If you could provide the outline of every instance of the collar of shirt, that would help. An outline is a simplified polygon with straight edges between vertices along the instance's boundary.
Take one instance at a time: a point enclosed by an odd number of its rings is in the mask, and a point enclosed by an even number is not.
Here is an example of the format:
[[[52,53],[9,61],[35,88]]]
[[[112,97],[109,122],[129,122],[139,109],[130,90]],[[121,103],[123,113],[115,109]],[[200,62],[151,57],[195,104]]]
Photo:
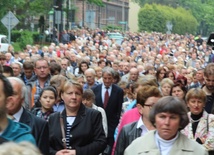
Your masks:
[[[106,87],[103,83],[102,86],[102,90],[106,91]],[[112,89],[112,85],[110,85],[108,89],[108,91],[111,91]]]
[[[14,119],[15,122],[19,122],[22,114],[23,112],[23,107],[21,107],[19,111],[13,115]]]
[[[141,136],[145,135],[148,131],[149,131],[145,125],[142,120],[142,117],[140,117],[137,123],[137,129],[142,129]]]
[[[102,91],[101,89],[102,99],[102,100],[104,104],[104,100],[106,89],[106,87],[103,83],[102,85]],[[109,97],[111,95],[112,87],[112,85],[110,85],[108,89]]]

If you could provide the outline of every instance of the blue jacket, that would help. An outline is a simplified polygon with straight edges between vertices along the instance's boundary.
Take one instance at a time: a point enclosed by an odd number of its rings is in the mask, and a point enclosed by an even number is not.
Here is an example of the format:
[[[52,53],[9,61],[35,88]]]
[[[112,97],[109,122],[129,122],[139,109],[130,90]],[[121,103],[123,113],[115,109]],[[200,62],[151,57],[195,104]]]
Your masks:
[[[1,136],[2,137],[8,140],[9,141],[19,142],[23,141],[27,141],[35,145],[36,145],[36,144],[35,140],[31,134],[31,130],[30,127],[24,124],[12,121],[11,119],[8,119],[8,125],[7,127],[3,132]]]

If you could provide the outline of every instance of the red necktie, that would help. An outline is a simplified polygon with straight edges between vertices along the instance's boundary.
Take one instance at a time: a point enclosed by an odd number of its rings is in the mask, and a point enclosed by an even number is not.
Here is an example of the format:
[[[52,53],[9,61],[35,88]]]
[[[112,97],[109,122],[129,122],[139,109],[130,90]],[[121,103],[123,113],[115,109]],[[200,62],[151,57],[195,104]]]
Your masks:
[[[107,105],[109,98],[108,87],[106,87],[106,90],[104,98],[104,108],[108,107],[107,106]]]

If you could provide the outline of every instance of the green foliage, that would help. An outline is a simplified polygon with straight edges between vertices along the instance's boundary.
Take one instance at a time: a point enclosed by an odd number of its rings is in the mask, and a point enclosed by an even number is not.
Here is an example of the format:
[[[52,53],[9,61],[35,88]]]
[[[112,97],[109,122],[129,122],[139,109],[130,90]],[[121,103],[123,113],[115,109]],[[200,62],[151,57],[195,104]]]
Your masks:
[[[108,31],[119,30],[121,31],[122,29],[122,27],[120,26],[111,25],[107,25],[104,29]]]
[[[189,10],[194,17],[196,18],[198,25],[196,32],[199,33],[203,35],[207,35],[212,32],[214,31],[214,22],[213,18],[214,6],[214,0],[131,0],[137,3],[141,6],[143,7],[144,6],[147,4],[154,4],[166,5],[170,7],[177,8],[181,7],[185,9],[185,10]],[[187,23],[190,24],[192,23]],[[176,19],[178,19],[177,17]],[[180,18],[179,20],[181,20]]]
[[[33,36],[31,32],[27,31],[23,31],[22,33],[21,31],[21,36],[16,40],[19,44],[19,45],[22,50],[25,46],[26,47],[27,44],[31,44],[32,46],[33,42]]]
[[[166,23],[167,21],[171,21],[173,25],[172,33],[185,34],[186,32],[194,34],[196,33],[197,25],[197,20],[194,18],[190,12],[180,7],[179,7],[175,9],[171,7],[154,4],[151,5],[147,4],[139,11],[138,17],[139,31],[147,31],[151,32],[152,31],[156,31],[165,33],[167,29],[166,28]]]
[[[99,6],[103,7],[104,5],[103,1],[101,0],[87,0],[87,2],[94,4],[98,6]]]
[[[14,46],[14,51],[22,51],[23,50],[20,46],[18,42],[14,43],[12,43],[13,48]]]

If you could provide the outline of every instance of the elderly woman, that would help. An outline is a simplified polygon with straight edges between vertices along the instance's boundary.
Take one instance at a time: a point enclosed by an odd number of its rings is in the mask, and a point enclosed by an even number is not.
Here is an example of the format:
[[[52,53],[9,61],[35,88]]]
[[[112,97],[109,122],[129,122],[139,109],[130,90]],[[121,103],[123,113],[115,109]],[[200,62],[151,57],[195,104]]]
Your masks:
[[[163,96],[170,96],[170,91],[172,87],[174,84],[174,83],[171,79],[167,78],[164,78],[160,83],[160,89],[162,93]]]
[[[165,96],[159,100],[153,107],[150,112],[149,118],[151,122],[157,129],[149,132],[145,135],[133,141],[127,148],[124,155],[135,155],[139,154],[158,155],[208,155],[208,152],[199,144],[189,139],[184,135],[180,131],[187,125],[189,121],[187,113],[187,109],[185,103],[181,100],[176,97],[170,96]]]
[[[208,114],[204,109],[206,101],[206,95],[202,89],[198,88],[193,88],[189,90],[186,96],[186,102],[190,112],[188,112],[189,119],[190,121],[188,125],[182,131],[182,133],[186,135],[188,138],[196,140],[199,144],[203,145],[207,150],[214,150],[214,139],[213,141],[214,133],[214,115],[212,114]]]
[[[65,104],[65,108],[62,112],[58,112],[51,115],[49,119],[49,128],[50,150],[50,155],[61,155],[65,154],[74,155],[97,155],[102,152],[103,152],[106,146],[106,139],[102,124],[102,117],[100,112],[96,110],[87,108],[82,104],[82,99],[83,91],[82,86],[78,83],[73,82],[69,80],[62,86],[61,93],[61,97]]]

